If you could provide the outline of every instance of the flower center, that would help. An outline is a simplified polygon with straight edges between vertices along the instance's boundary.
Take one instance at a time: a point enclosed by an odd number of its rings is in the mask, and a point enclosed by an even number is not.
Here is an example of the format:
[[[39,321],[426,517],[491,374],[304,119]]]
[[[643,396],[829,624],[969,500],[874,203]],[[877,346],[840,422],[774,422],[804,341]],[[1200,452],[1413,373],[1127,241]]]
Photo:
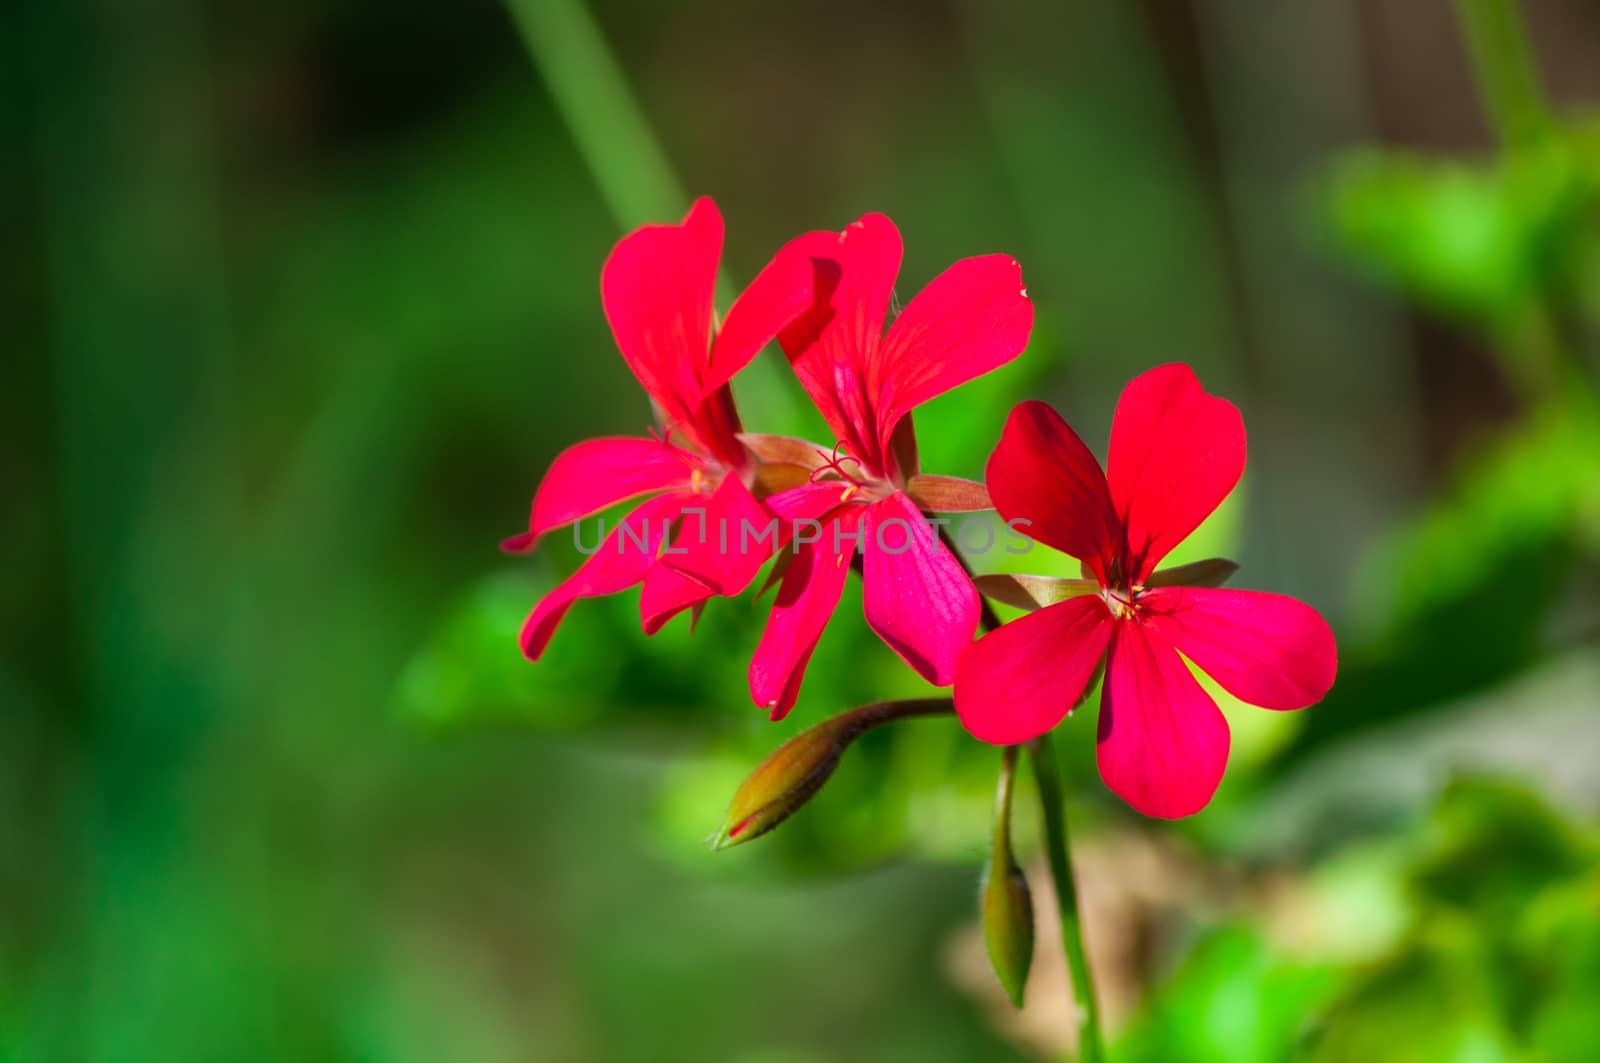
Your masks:
[[[868,473],[864,464],[855,456],[844,453],[845,442],[839,441],[834,446],[831,452],[817,451],[822,461],[811,473],[809,478],[811,483],[839,481],[844,484],[841,502],[854,499],[864,494],[873,499],[885,494],[882,483]]]
[[[1121,586],[1102,588],[1101,595],[1113,617],[1119,620],[1130,619],[1138,615],[1140,610],[1139,598],[1145,588],[1140,586],[1131,587],[1125,585]]]
[[[665,430],[659,432],[653,427],[647,428],[647,436],[671,450],[673,454],[689,471],[689,487],[692,492],[704,494],[713,492],[721,483],[727,471],[722,463],[708,458],[693,448],[679,445],[671,441],[671,436],[675,428],[669,425]]]

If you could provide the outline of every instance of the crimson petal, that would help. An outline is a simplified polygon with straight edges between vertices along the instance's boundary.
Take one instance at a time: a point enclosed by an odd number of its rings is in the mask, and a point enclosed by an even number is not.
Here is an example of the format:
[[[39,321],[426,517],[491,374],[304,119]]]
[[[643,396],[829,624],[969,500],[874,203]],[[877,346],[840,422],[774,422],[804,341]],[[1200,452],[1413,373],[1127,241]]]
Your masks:
[[[670,526],[688,496],[676,493],[647,500],[622,519],[594,553],[572,574],[537,603],[524,624],[520,637],[523,653],[529,660],[537,661],[572,603],[578,599],[602,596],[622,591],[642,581],[654,561]]]
[[[699,498],[684,507],[679,533],[662,557],[663,564],[706,586],[716,595],[730,596],[740,594],[783,541],[778,522],[753,496],[738,477],[729,475],[712,495]]]
[[[1027,344],[1035,313],[1023,285],[1020,265],[1011,257],[997,254],[964,259],[953,264],[919,292],[893,322],[874,362],[870,383],[875,400],[879,444],[887,453],[892,435],[901,418],[918,405],[1015,359]]]
[[[1287,596],[1257,591],[1196,588],[1166,588],[1147,591],[1139,598],[1166,639],[1223,688],[1248,704],[1279,710],[1300,709],[1321,700],[1332,686],[1337,669],[1337,651],[1333,633],[1321,615],[1309,605]]]
[[[1048,732],[1064,719],[1082,697],[1103,657],[1114,624],[1099,595],[1074,597],[1012,621],[979,639],[963,655],[957,668],[953,693],[957,713],[964,727],[978,739],[998,745],[1016,745]]]
[[[723,242],[723,221],[714,203],[708,198],[697,199],[681,225],[648,225],[635,230],[618,243],[602,268],[602,302],[621,354],[645,390],[659,403],[674,424],[688,424],[704,393],[699,378],[710,357],[714,285]]]
[[[1243,474],[1246,458],[1246,435],[1240,411],[1228,401],[1205,392],[1188,365],[1174,364],[1155,368],[1134,379],[1123,392],[1114,417],[1107,463],[1107,477],[1115,509],[1125,527],[1132,582],[1142,583],[1168,553],[1201,524],[1231,491]]]
[[[1055,410],[1041,401],[1026,401],[1016,406],[1009,416],[1000,441],[987,463],[986,477],[989,494],[998,512],[1008,523],[1019,522],[1016,530],[1087,563],[1102,583],[1106,583],[1110,567],[1120,552],[1121,528],[1112,509],[1106,479],[1092,453]]]
[[[618,502],[644,493],[688,485],[698,459],[691,453],[653,439],[629,437],[605,437],[579,442],[557,455],[535,493],[530,516],[529,535],[535,539],[549,531],[594,514]]]
[[[855,548],[854,532],[860,520],[860,507],[848,507],[824,528],[820,539],[801,545],[789,564],[749,670],[749,685],[754,702],[769,710],[774,720],[782,719],[794,706],[804,671],[822,633],[842,594]]]
[[[882,472],[885,456],[879,444],[867,381],[883,338],[883,326],[901,261],[902,245],[897,228],[882,214],[868,214],[839,233],[815,232],[795,239],[785,250],[809,259],[814,268],[814,306],[780,333],[780,342],[803,386],[838,439],[846,442],[855,456]]]
[[[789,324],[814,304],[814,268],[806,256],[786,247],[777,254],[734,302],[712,344],[709,367],[701,382],[703,394],[708,394],[729,381]]]
[[[1224,775],[1231,737],[1226,720],[1214,701],[1200,686],[1172,645],[1153,626],[1134,621],[1118,622],[1109,654],[1098,725],[1097,756],[1100,773],[1106,785],[1138,811],[1152,817],[1177,818],[1198,812],[1209,802]]]
[[[864,577],[863,581],[864,609],[868,625],[924,679],[944,687],[953,682],[958,658],[974,637],[981,607],[971,578],[904,492],[897,492],[867,507],[863,528]]]
[[[641,589],[640,606],[642,631],[652,636],[674,617],[684,610],[699,606],[714,596],[714,592],[704,584],[670,567],[660,559],[647,570]]]

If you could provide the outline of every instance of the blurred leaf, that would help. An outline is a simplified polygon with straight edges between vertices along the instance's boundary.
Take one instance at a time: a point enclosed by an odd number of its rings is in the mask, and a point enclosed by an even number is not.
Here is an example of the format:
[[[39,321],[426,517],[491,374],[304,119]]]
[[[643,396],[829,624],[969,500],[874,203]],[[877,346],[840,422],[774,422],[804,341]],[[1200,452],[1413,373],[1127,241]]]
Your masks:
[[[1525,299],[1538,278],[1529,254],[1529,230],[1497,176],[1486,169],[1385,153],[1363,152],[1343,160],[1332,176],[1327,195],[1333,229],[1346,254],[1419,301],[1458,316],[1496,320],[1512,312]]]
[[[1498,1017],[1495,992],[1477,944],[1468,934],[1440,934],[1414,945],[1373,972],[1320,1019],[1319,1029],[1302,1058],[1312,1063],[1344,1063],[1355,1060],[1410,1063],[1515,1063],[1520,1059]]]
[[[1545,891],[1532,903],[1519,921],[1517,946],[1535,979],[1538,1006],[1530,1024],[1529,1039],[1535,1058],[1552,1063],[1583,1063],[1592,1057],[1594,1045],[1600,1045],[1600,1009],[1594,1006],[1600,998],[1600,873],[1593,873]]]
[[[1542,888],[1595,867],[1596,846],[1556,815],[1539,797],[1522,785],[1483,779],[1457,779],[1445,789],[1432,816],[1431,841],[1412,873],[1412,886],[1423,895],[1425,906],[1445,905],[1462,909],[1487,927],[1509,926]]]
[[[1359,976],[1323,1018],[1311,1060],[1381,1059],[1387,1061],[1577,1059],[1570,1049],[1596,1043],[1584,1034],[1597,1028],[1592,1003],[1600,986],[1600,874],[1597,839],[1568,823],[1523,785],[1488,779],[1463,777],[1446,788],[1429,819],[1426,846],[1409,871],[1415,915],[1414,926],[1392,957]],[[1543,1049],[1530,1058],[1523,1050],[1536,1044]]]
[[[1600,512],[1600,415],[1588,400],[1575,394],[1570,401],[1533,410],[1525,423],[1464,460],[1453,487],[1374,547],[1356,575],[1354,593],[1357,631],[1341,640],[1341,676],[1325,702],[1311,713],[1294,748],[1297,757],[1341,735],[1469,694],[1523,671],[1548,652],[1548,614],[1574,594],[1573,573],[1596,551],[1595,514]],[[1418,667],[1428,661],[1449,661],[1449,667]]]
[[[586,619],[581,608],[570,615],[538,666],[521,657],[515,634],[544,589],[529,575],[507,572],[494,576],[469,593],[400,676],[394,695],[398,712],[411,721],[432,726],[455,725],[497,717],[548,729],[567,730],[591,720],[613,696],[619,672],[602,655],[591,653],[593,617]]]
[[[1336,972],[1329,966],[1280,957],[1255,929],[1243,925],[1214,930],[1199,941],[1177,971],[1154,992],[1145,1010],[1124,1035],[1113,1057],[1122,1063],[1271,1063],[1291,1058],[1310,1014],[1338,985]]]
[[[1409,524],[1403,526],[1376,548],[1358,576],[1357,596],[1370,623],[1386,634],[1411,625],[1482,584],[1516,579],[1517,569],[1510,560],[1530,550],[1546,551],[1577,533],[1586,515],[1600,509],[1600,411],[1576,396],[1573,401],[1533,412],[1525,425],[1495,441],[1464,462],[1452,488]]]
[[[1327,219],[1337,244],[1353,261],[1390,282],[1408,296],[1440,312],[1493,329],[1509,328],[1537,295],[1569,268],[1582,242],[1595,235],[1592,213],[1600,190],[1600,170],[1590,170],[1582,139],[1554,140],[1546,149],[1516,154],[1498,165],[1474,165],[1368,150],[1348,156],[1334,168],[1324,190]]]

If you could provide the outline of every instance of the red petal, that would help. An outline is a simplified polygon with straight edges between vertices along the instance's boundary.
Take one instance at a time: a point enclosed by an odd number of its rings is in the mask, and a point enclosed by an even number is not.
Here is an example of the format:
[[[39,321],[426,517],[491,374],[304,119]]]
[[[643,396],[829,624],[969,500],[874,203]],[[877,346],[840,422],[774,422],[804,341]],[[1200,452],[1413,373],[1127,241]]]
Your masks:
[[[1112,428],[1107,468],[1111,497],[1126,529],[1131,581],[1142,582],[1159,562],[1216,508],[1238,482],[1246,463],[1246,438],[1241,414],[1229,401],[1205,393],[1189,366],[1176,363],[1150,370],[1130,382],[1119,401]]]
[[[885,458],[880,449],[867,379],[882,340],[883,326],[901,260],[902,244],[897,230],[887,216],[868,214],[839,233],[815,232],[794,240],[785,250],[810,259],[814,269],[815,305],[780,334],[780,341],[799,378],[836,437],[850,445],[851,453],[880,472]]]
[[[979,619],[979,599],[970,577],[902,491],[868,506],[862,528],[864,561],[864,609],[868,625],[924,679],[943,687],[953,682],[958,658],[972,641]]]
[[[877,410],[877,431],[881,446],[887,451],[892,433],[902,417],[918,405],[1014,359],[1025,348],[1033,323],[1033,308],[1023,285],[1020,264],[1006,255],[988,255],[958,261],[929,283],[905,308],[891,326],[876,360],[876,376],[871,382]]]
[[[1291,597],[1264,592],[1195,588],[1168,588],[1148,591],[1139,598],[1166,639],[1222,687],[1246,703],[1270,709],[1285,710],[1301,709],[1322,699],[1331,687],[1337,670],[1337,649],[1332,631],[1317,610]]]
[[[560,621],[575,600],[619,592],[639,583],[654,562],[669,527],[686,497],[672,493],[647,500],[622,519],[592,555],[569,577],[546,595],[535,607],[521,630],[521,642],[524,654],[531,660],[538,661]]]
[[[709,362],[714,284],[723,241],[723,221],[714,203],[706,197],[696,201],[681,225],[647,225],[632,232],[616,246],[602,269],[602,302],[621,354],[645,390],[660,404],[674,424],[687,424],[704,392],[699,381]]]
[[[757,704],[769,709],[774,720],[783,718],[794,705],[804,671],[820,637],[839,600],[848,575],[855,546],[853,533],[860,521],[860,507],[847,507],[835,521],[830,521],[817,542],[801,545],[786,572],[749,670],[750,693]]]
[[[767,497],[764,504],[779,518],[785,542],[793,532],[797,523],[820,521],[847,501],[854,486],[840,481],[822,481],[802,484]]]
[[[777,519],[758,503],[738,477],[729,475],[711,496],[698,496],[684,507],[679,531],[670,548],[662,556],[662,564],[680,572],[719,595],[732,596],[742,592],[782,543]]]
[[[966,729],[978,739],[998,745],[1019,744],[1049,731],[1066,717],[1082,697],[1103,657],[1113,626],[1108,610],[1099,595],[1072,598],[1011,621],[980,639],[960,659],[953,691],[957,713]]]
[[[715,595],[708,586],[667,566],[663,560],[659,559],[648,570],[644,578],[640,598],[641,627],[647,635],[653,635],[683,610],[699,606]]]
[[[1112,509],[1104,474],[1092,453],[1055,410],[1041,401],[1022,402],[1011,411],[1001,439],[987,463],[986,482],[995,508],[1009,522],[1029,521],[1016,530],[1087,563],[1104,584],[1110,565],[1120,552],[1120,527]]]
[[[632,496],[688,484],[694,455],[656,440],[630,437],[607,437],[588,440],[569,447],[556,457],[537,489],[532,505],[528,535],[535,539],[555,528],[582,519]]]
[[[806,256],[786,247],[761,271],[731,306],[712,346],[709,370],[702,379],[701,386],[707,394],[729,381],[789,324],[814,304],[813,286],[814,268]]]
[[[1140,812],[1153,817],[1176,818],[1199,812],[1210,801],[1224,773],[1231,739],[1226,720],[1210,696],[1202,689],[1173,647],[1152,626],[1136,622],[1118,622],[1110,651],[1099,720],[1097,758],[1104,783]]]

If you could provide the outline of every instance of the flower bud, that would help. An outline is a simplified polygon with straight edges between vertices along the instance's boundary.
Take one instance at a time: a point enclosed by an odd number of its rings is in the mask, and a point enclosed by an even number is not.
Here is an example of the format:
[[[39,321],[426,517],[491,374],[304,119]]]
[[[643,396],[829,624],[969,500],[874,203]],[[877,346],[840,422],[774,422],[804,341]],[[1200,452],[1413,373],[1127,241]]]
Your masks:
[[[1031,963],[1034,941],[1033,913],[1030,888],[1019,866],[1012,862],[1005,870],[994,864],[986,871],[981,905],[984,936],[992,968],[1015,1007],[1022,1007],[1024,990]]]
[[[840,714],[793,737],[764,759],[739,787],[731,801],[724,823],[712,846],[719,850],[743,843],[764,834],[784,821],[820,790],[836,768],[845,749],[864,732],[882,723],[910,716],[952,713],[953,707],[949,698],[933,698],[874,703]]]
[[[845,748],[858,732],[842,723],[850,717],[845,714],[802,732],[782,745],[761,762],[739,787],[732,799],[723,825],[712,847],[719,850],[748,841],[770,831],[786,819],[820,789],[836,768]]]
[[[1010,839],[1011,800],[1017,753],[1015,747],[1008,747],[1004,752],[997,794],[991,860],[984,877],[981,904],[981,915],[985,941],[992,967],[1014,1006],[1021,1008],[1034,945],[1034,926],[1031,893],[1025,878],[1012,853]]]

